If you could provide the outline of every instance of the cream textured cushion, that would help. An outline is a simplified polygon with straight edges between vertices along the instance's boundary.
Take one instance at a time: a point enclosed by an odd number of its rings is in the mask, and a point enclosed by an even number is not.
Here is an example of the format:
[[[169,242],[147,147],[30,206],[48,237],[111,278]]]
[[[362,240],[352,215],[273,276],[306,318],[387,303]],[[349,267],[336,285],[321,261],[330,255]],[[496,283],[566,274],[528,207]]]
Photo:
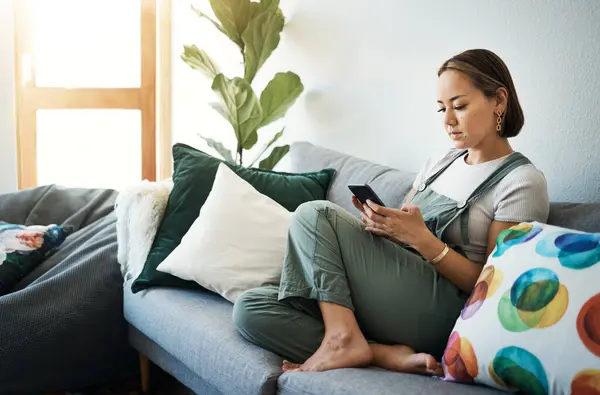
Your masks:
[[[213,187],[197,218],[182,240],[179,246],[158,266],[157,270],[188,280],[195,281],[203,287],[220,294],[233,303],[239,295],[246,290],[268,284],[279,284],[287,239],[292,213],[268,197],[259,192],[225,165],[220,163]]]
[[[173,182],[171,178],[157,182],[142,181],[121,190],[115,202],[115,210],[117,221],[118,261],[121,266],[122,275],[127,280],[136,278],[141,272],[164,214],[170,193],[173,187]]]

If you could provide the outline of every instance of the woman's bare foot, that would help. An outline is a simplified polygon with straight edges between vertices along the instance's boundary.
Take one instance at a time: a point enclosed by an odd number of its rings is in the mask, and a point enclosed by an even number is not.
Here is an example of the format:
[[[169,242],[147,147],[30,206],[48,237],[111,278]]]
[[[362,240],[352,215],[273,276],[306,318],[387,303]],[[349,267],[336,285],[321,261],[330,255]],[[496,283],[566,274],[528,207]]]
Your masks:
[[[289,371],[296,369],[298,369],[301,365],[302,364],[293,363],[287,360],[284,360],[282,364],[282,371],[286,372]]]
[[[285,371],[297,372],[302,371],[309,371],[313,372],[330,370],[334,369],[365,366],[371,363],[373,355],[372,351],[361,332],[330,335],[326,335],[318,350],[307,360],[302,364],[294,364],[284,360],[282,368]]]
[[[382,368],[399,372],[420,374],[434,376],[443,376],[443,370],[441,364],[437,362],[432,355],[423,353],[417,353],[410,347],[402,345],[396,345],[392,346],[377,344],[371,344],[370,346],[373,352],[373,364]]]

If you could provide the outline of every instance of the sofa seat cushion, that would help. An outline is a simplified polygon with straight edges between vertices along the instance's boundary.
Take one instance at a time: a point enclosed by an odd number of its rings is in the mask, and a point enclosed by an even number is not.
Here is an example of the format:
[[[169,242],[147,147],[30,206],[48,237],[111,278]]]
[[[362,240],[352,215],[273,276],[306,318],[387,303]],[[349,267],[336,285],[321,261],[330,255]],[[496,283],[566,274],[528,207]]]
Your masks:
[[[124,315],[129,323],[172,355],[176,356],[185,365],[213,387],[225,394],[251,395],[256,394],[274,394],[276,390],[276,381],[281,372],[281,358],[248,342],[240,336],[233,324],[231,317],[233,305],[218,295],[206,290],[190,290],[160,287],[134,294],[130,290],[131,282],[126,282],[124,293]]]
[[[376,368],[366,369],[342,369],[318,373],[287,373],[280,376],[278,382],[280,395],[364,395],[368,394],[387,395],[499,395],[507,393],[477,385],[469,385],[446,382],[439,379],[418,375],[398,373]]]

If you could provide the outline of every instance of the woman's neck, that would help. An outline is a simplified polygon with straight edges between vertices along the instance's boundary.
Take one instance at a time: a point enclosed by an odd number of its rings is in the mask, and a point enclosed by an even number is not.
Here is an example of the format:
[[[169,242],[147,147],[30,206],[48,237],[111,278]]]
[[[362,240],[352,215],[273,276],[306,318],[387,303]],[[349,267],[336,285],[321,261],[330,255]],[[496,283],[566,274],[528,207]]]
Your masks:
[[[496,138],[481,142],[478,146],[469,149],[468,154],[465,160],[467,164],[472,165],[486,162],[500,158],[510,154],[513,150],[507,138]]]

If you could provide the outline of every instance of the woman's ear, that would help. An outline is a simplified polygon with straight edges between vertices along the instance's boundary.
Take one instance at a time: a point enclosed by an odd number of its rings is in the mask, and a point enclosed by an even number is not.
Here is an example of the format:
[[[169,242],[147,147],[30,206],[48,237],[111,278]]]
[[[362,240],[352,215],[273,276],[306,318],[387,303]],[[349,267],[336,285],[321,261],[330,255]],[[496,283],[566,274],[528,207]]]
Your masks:
[[[505,112],[507,107],[508,101],[508,92],[505,87],[501,87],[497,89],[496,94],[496,108],[495,112],[500,111],[503,113]]]

